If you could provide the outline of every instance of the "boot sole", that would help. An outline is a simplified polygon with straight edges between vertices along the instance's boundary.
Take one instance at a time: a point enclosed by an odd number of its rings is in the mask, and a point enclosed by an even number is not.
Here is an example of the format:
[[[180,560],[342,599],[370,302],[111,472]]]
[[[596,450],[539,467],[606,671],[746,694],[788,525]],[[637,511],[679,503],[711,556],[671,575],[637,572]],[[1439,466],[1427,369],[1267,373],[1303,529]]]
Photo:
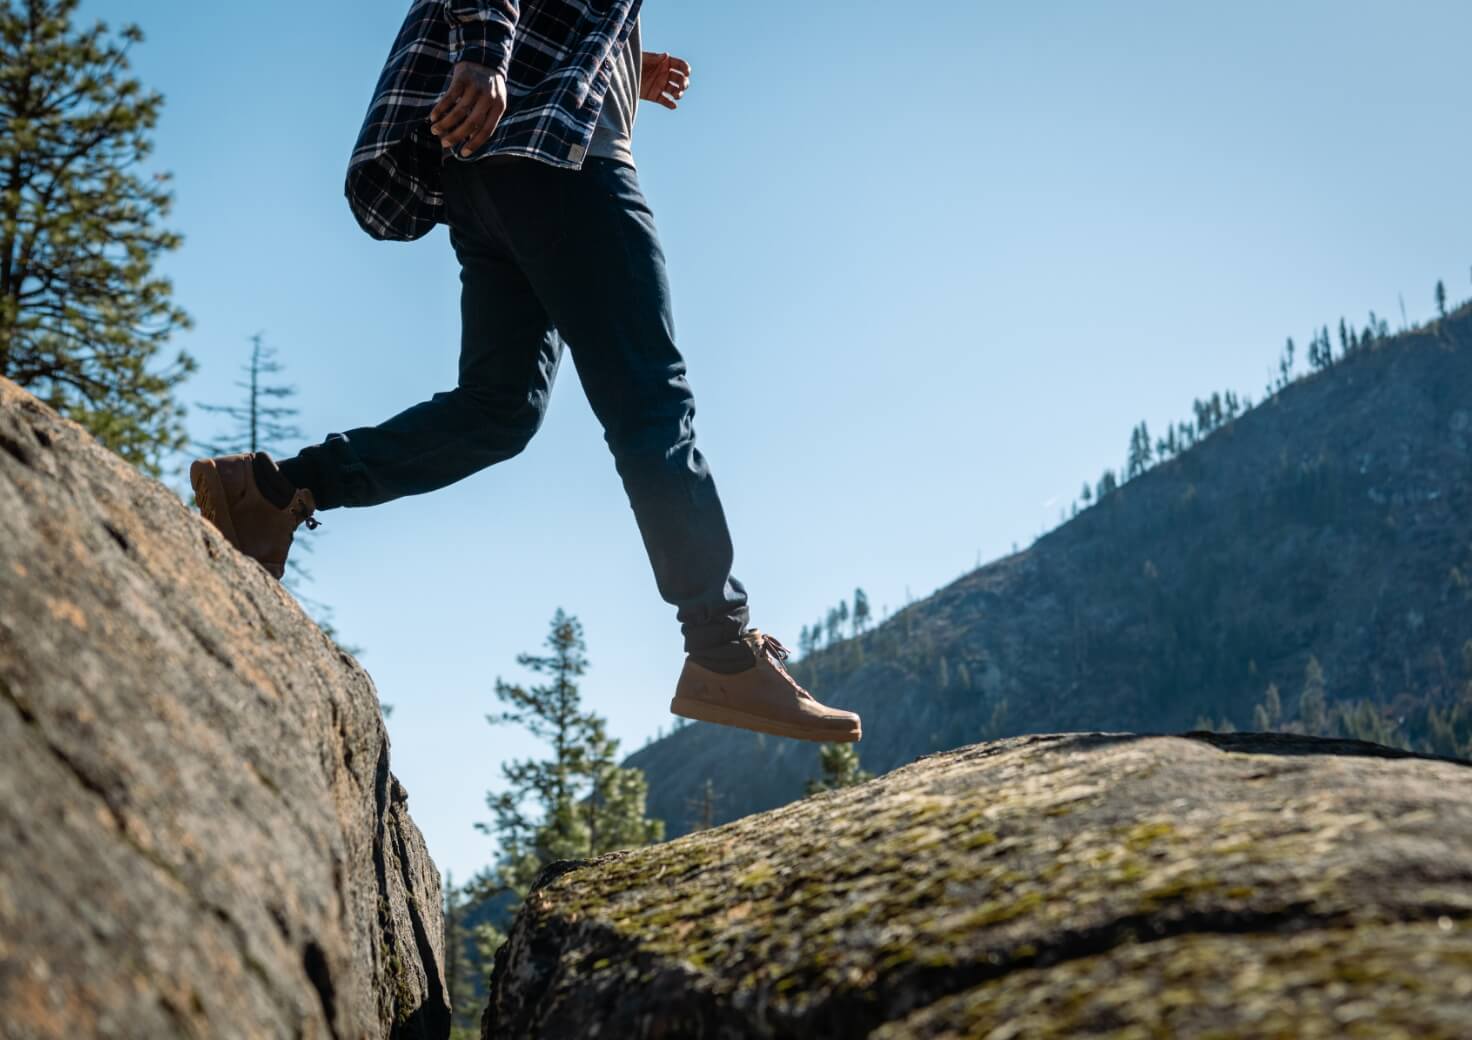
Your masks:
[[[862,735],[861,725],[848,730],[818,729],[785,723],[697,700],[675,696],[670,705],[671,712],[680,717],[759,732],[771,735],[824,743],[843,743],[858,742]]]
[[[204,518],[217,528],[232,546],[239,550],[240,546],[234,524],[228,508],[224,488],[213,459],[194,460],[190,468],[190,479],[197,503]]]

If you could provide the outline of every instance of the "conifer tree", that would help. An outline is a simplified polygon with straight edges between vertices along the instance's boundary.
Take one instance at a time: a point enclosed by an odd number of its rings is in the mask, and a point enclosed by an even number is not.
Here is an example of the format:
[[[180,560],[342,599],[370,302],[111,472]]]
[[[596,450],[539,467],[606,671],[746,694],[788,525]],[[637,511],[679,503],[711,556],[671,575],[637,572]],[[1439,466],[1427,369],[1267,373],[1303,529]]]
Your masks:
[[[1143,421],[1132,430],[1126,471],[1128,479],[1133,479],[1143,474],[1149,467],[1153,459],[1153,451],[1147,424]]]
[[[1447,296],[1444,284],[1441,280],[1438,280],[1435,288],[1435,299],[1439,317],[1444,319],[1447,315]]]
[[[1304,687],[1300,698],[1299,715],[1304,732],[1309,735],[1324,735],[1327,730],[1328,719],[1325,680],[1321,665],[1315,656],[1310,656],[1305,668],[1305,676]]]
[[[701,787],[697,796],[686,799],[686,808],[691,814],[689,825],[692,832],[710,829],[715,825],[716,809],[719,799],[713,780],[707,778]]]
[[[853,743],[835,743],[820,745],[819,754],[820,778],[808,782],[807,791],[809,795],[823,791],[840,789],[862,783],[872,778],[870,774],[861,769],[858,751]]]
[[[856,588],[854,595],[854,602],[852,615],[853,631],[856,636],[867,630],[871,622],[871,610],[868,597],[863,588]]]
[[[621,767],[618,763],[619,741],[606,735],[606,721],[592,714],[593,731],[588,743],[584,773],[587,789],[580,806],[587,838],[584,856],[590,858],[612,851],[651,844],[662,840],[664,828],[662,821],[647,818],[645,814],[648,789],[647,780],[641,770]]]
[[[517,759],[502,764],[505,789],[486,796],[494,822],[476,824],[477,829],[496,836],[500,848],[492,889],[523,895],[542,867],[558,859],[586,858],[624,847],[658,841],[664,824],[645,818],[647,786],[641,771],[617,766],[618,742],[607,737],[604,719],[583,709],[577,680],[587,671],[586,647],[580,622],[559,609],[550,623],[546,655],[520,654],[517,663],[548,680],[542,685],[522,686],[496,680],[496,697],[507,709],[486,718],[492,725],[517,725],[551,749],[550,759]]]
[[[1293,367],[1296,348],[1293,338],[1289,337],[1286,341],[1284,349],[1279,362],[1279,380],[1277,385],[1280,389],[1287,386],[1290,381]]]
[[[983,742],[999,739],[1005,735],[1008,712],[1008,702],[1004,698],[995,703],[988,719],[981,731],[980,738]]]
[[[292,421],[300,410],[287,402],[297,394],[294,386],[272,381],[284,370],[273,348],[266,345],[262,333],[250,337],[251,349],[248,359],[241,367],[242,378],[233,384],[242,392],[241,400],[231,404],[202,403],[197,406],[204,412],[221,415],[230,420],[232,426],[217,438],[201,442],[198,447],[204,454],[213,455],[263,451],[279,456],[286,450],[287,443],[301,437],[301,431]]]
[[[171,301],[171,284],[154,271],[159,256],[178,247],[180,236],[159,226],[172,204],[167,175],[143,170],[163,100],[129,75],[131,49],[144,38],[132,24],[114,34],[101,21],[82,28],[73,24],[79,0],[5,0],[0,5],[0,219],[0,375],[13,380],[91,431],[101,442],[155,476],[167,454],[184,447],[183,411],[173,392],[195,367],[183,351],[162,364],[160,354],[170,337],[188,324],[187,315]]]
[[[444,976],[452,1009],[455,1027],[464,1030],[474,1026],[479,1016],[476,979],[478,964],[470,956],[473,946],[471,934],[465,925],[465,918],[467,902],[465,893],[454,885],[452,874],[447,871],[444,882],[443,901],[445,952]]]
[[[1279,690],[1276,684],[1270,684],[1265,694],[1264,701],[1256,706],[1254,710],[1254,728],[1261,732],[1272,732],[1278,730],[1282,720],[1281,700]]]

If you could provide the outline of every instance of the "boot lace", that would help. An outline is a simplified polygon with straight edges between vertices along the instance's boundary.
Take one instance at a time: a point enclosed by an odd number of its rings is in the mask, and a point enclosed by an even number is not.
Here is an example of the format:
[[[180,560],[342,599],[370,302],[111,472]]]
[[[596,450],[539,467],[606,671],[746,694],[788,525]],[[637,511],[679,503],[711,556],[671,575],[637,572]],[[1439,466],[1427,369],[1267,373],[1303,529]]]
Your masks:
[[[791,655],[791,651],[777,639],[769,634],[762,633],[762,645],[776,660],[779,664],[786,661]]]
[[[751,630],[758,648],[767,658],[772,667],[802,700],[813,700],[812,696],[787,670],[783,662],[791,656],[791,650],[774,637],[759,630]]]
[[[309,531],[314,531],[323,525],[313,515],[311,510],[298,498],[292,502],[290,509],[292,514],[300,523],[304,523]]]

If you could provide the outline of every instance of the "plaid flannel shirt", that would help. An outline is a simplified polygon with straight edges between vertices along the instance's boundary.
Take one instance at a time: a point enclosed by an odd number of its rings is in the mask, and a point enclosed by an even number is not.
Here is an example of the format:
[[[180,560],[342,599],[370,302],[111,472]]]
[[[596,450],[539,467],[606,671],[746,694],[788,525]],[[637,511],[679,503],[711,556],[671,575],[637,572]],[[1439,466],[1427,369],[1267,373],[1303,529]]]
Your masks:
[[[471,159],[494,155],[524,156],[562,167],[580,168],[611,80],[614,61],[635,23],[643,0],[414,0],[383,70],[349,164],[345,190],[354,216],[367,233],[378,239],[415,240],[444,219],[440,167],[448,158],[429,129],[428,114],[446,89],[455,62],[471,61],[505,74],[509,107],[493,135]]]

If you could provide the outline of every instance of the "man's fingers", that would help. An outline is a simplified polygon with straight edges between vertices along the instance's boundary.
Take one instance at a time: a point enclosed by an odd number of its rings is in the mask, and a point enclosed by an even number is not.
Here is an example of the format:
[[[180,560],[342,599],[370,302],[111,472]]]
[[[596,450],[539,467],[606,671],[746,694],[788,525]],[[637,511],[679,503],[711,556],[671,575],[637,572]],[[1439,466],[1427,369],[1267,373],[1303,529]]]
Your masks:
[[[463,79],[453,78],[445,93],[431,110],[430,117],[431,123],[436,122],[444,116],[460,98],[464,92],[465,86]]]
[[[658,104],[671,110],[675,110],[678,106],[676,101],[666,95],[662,95],[654,99]]]
[[[460,97],[454,107],[441,118],[439,122],[432,125],[433,132],[439,136],[443,144],[449,146],[462,139],[468,132],[467,120],[475,110],[480,99],[480,95],[472,91],[466,91]]]
[[[473,117],[467,121],[467,125],[474,123],[476,127],[462,149],[462,154],[472,154],[483,146],[494,132],[504,111],[504,105],[493,96],[487,95],[477,108]]]
[[[683,59],[676,57],[670,56],[668,62],[670,69],[688,77],[691,72],[691,67],[689,63]]]
[[[473,107],[474,97],[470,92],[461,90],[453,100],[439,111],[438,115],[432,114],[431,119],[432,130],[437,134],[443,135],[448,129],[462,120],[467,112]]]

